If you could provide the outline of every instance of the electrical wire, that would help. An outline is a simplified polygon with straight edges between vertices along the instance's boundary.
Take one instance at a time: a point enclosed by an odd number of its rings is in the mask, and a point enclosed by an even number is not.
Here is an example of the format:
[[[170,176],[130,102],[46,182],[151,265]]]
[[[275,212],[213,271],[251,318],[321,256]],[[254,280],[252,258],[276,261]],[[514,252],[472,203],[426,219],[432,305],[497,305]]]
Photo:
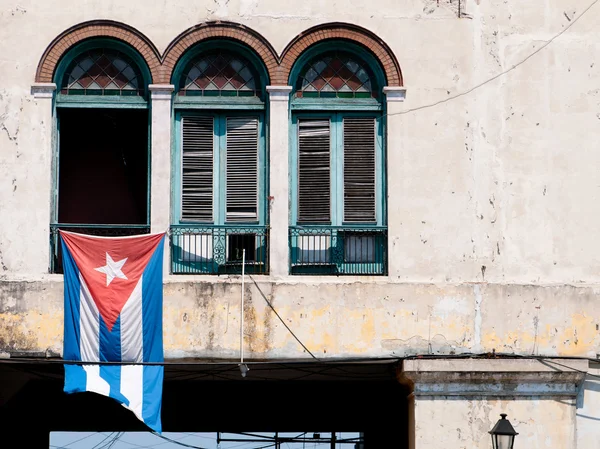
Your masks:
[[[600,379],[600,375],[593,374],[586,371],[580,370],[564,364],[555,361],[554,359],[545,357],[533,357],[538,359],[547,363],[556,365],[561,366],[561,367],[570,369],[570,370],[584,374],[587,376],[597,379]],[[595,361],[598,362],[598,360]]]
[[[92,447],[92,449],[101,449],[106,440],[107,440],[112,437],[115,432],[110,432],[104,439]]]
[[[321,364],[336,365],[359,363],[390,363],[413,359],[434,359],[438,358],[451,359],[484,358],[537,358],[574,360],[572,359],[585,360],[594,363],[600,363],[600,359],[578,356],[545,356],[525,355],[510,353],[497,353],[485,352],[483,353],[436,354],[414,354],[402,356],[370,357],[345,357],[325,359],[317,359]],[[85,362],[73,360],[38,358],[28,358],[17,357],[13,358],[0,359],[0,364],[10,364],[18,366],[19,370],[28,370],[18,365],[138,365],[165,366],[170,372],[179,373],[182,377],[191,372],[189,370],[176,370],[177,367],[229,367],[221,372],[233,371],[239,365],[239,361],[218,361],[152,362],[129,363],[125,362]],[[263,369],[271,371],[296,369],[302,372],[302,366],[312,366],[315,362],[309,359],[284,361],[280,360],[272,361],[252,361],[247,363],[257,369]],[[199,370],[195,374],[214,375],[214,368]],[[62,378],[60,377],[41,374],[45,378],[55,380]]]
[[[296,340],[312,358],[318,361],[320,361],[302,342],[289,327],[281,317],[271,303],[266,297],[258,285],[255,279],[250,275],[248,275],[263,298],[267,304],[280,321],[286,328],[290,333]]]
[[[521,60],[509,68],[478,84],[464,91],[436,102],[412,108],[406,110],[393,113],[383,114],[383,116],[392,116],[403,115],[422,110],[434,107],[439,105],[467,95],[480,88],[490,83],[514,70],[526,62],[531,58],[540,52],[565,33],[576,23],[593,7],[597,4],[600,0],[594,0],[580,15],[575,18],[562,30],[547,41],[537,49]]]
[[[90,434],[84,437],[66,444],[67,445],[59,446],[54,446],[54,447],[62,449],[66,449],[72,444],[74,444],[82,441],[96,435],[96,433],[90,433]]]
[[[196,449],[209,449],[199,446],[191,445],[172,439],[160,434],[160,433],[153,431],[151,431],[152,434],[166,441],[185,447]]]
[[[117,434],[107,445],[103,446],[103,449],[108,449],[112,448],[117,441],[123,436],[124,432],[118,432]]]

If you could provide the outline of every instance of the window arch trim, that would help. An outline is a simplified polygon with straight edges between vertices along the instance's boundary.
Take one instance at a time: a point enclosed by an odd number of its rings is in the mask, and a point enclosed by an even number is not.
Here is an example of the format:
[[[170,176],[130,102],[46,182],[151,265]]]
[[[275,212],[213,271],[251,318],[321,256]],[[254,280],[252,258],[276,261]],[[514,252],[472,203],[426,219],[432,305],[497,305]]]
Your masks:
[[[137,51],[126,44],[112,38],[94,38],[75,45],[65,53],[59,62],[55,71],[53,80],[59,88],[56,97],[57,106],[64,107],[101,107],[148,108],[148,87],[152,79],[151,73],[144,59]],[[75,59],[83,53],[95,49],[108,49],[117,51],[128,57],[135,65],[141,75],[141,84],[142,95],[131,96],[111,95],[67,95],[59,93],[64,77],[68,75],[67,70]]]
[[[217,39],[198,43],[183,54],[175,66],[170,82],[176,86],[174,107],[180,109],[216,108],[225,109],[265,109],[266,89],[267,82],[269,78],[267,70],[259,56],[251,49],[246,46],[231,40]],[[184,96],[178,95],[181,78],[185,75],[185,70],[192,61],[206,53],[211,53],[218,50],[222,50],[237,54],[250,63],[251,69],[255,75],[256,89],[259,93],[259,96],[246,97],[242,96]]]
[[[314,44],[299,56],[291,70],[287,83],[293,87],[291,103],[291,109],[297,110],[310,109],[345,110],[365,110],[379,111],[383,110],[382,101],[382,88],[387,84],[384,72],[378,60],[369,52],[360,46],[345,40],[333,40]],[[337,51],[346,53],[357,57],[369,70],[375,85],[375,98],[297,98],[296,94],[301,74],[309,63],[320,56]]]

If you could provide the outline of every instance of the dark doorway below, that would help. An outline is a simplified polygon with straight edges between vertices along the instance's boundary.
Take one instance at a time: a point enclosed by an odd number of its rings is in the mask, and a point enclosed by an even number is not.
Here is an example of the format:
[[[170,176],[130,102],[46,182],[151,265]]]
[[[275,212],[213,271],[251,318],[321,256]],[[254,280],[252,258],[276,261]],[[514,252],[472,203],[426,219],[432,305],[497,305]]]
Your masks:
[[[253,366],[247,378],[241,378],[237,365],[225,366],[172,366],[165,369],[162,415],[163,431],[168,432],[300,432],[313,429],[331,432],[362,432],[364,436],[364,449],[408,448],[409,417],[407,397],[411,392],[395,379],[395,364],[372,365],[369,371],[357,371],[355,366],[346,364],[340,365],[316,364],[287,365],[274,363],[262,366]],[[21,442],[27,434],[27,448],[48,447],[50,431],[86,432],[91,431],[147,431],[146,427],[131,413],[112,399],[92,393],[64,394],[62,390],[64,380],[62,366],[58,364],[29,364],[9,365],[0,363],[0,378],[6,380],[0,387],[0,398],[11,398],[2,405],[0,401],[0,421],[6,430],[3,441],[7,443],[15,438]],[[15,380],[24,376],[28,381],[21,389],[17,383],[11,395],[11,379]],[[313,377],[312,372],[318,379],[329,378],[330,380],[303,380]]]

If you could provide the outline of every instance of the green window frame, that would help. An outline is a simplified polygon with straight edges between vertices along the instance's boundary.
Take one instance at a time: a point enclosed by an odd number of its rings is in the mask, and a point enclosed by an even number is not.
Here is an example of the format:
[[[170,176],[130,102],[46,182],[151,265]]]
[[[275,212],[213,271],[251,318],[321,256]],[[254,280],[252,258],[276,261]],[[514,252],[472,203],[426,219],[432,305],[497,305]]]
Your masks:
[[[364,48],[346,41],[334,40],[313,45],[299,57],[290,74],[289,84],[294,86],[291,102],[290,133],[290,226],[289,237],[291,274],[387,275],[387,226],[385,134],[385,106],[382,101],[382,87],[386,84],[383,70],[374,56]],[[316,76],[309,71],[323,66],[319,58],[337,58],[342,62],[352,60],[369,74],[370,96],[333,90],[305,93],[300,90],[307,85],[307,76]],[[350,81],[350,76],[342,66],[332,68],[335,73]],[[329,166],[327,171],[326,156],[327,137],[329,141]],[[329,179],[319,181],[320,171],[328,174]],[[337,79],[330,87],[343,86],[342,80]],[[327,209],[325,190],[329,190],[329,215]],[[323,72],[321,83],[333,74]],[[328,137],[325,126],[327,121],[329,125]],[[372,135],[370,130],[371,122],[374,128]]]
[[[61,111],[72,109],[109,109],[122,111],[130,109],[145,110],[149,111],[148,94],[148,87],[152,79],[150,71],[143,57],[133,48],[127,44],[116,39],[106,38],[93,38],[72,46],[60,60],[53,76],[53,81],[58,87],[53,104],[53,114],[54,126],[52,172],[53,193],[51,203],[52,207],[50,229],[51,258],[49,262],[50,272],[61,273],[61,248],[59,244],[58,233],[59,229],[101,236],[123,236],[150,233],[150,198],[151,192],[150,161],[150,134],[151,118],[149,112],[147,123],[146,198],[146,212],[145,223],[141,224],[62,223],[58,221],[61,124]],[[137,77],[138,88],[135,93],[121,89],[73,92],[61,91],[61,87],[65,86],[65,78],[75,66],[74,62],[83,55],[99,49],[123,55],[125,63],[132,65]]]
[[[93,108],[131,108],[148,109],[148,87],[152,79],[150,71],[144,59],[137,51],[126,44],[115,39],[99,38],[85,41],[74,46],[63,56],[56,69],[54,77],[54,81],[59,88],[56,98],[56,107]],[[123,95],[123,92],[101,95],[88,94],[84,95],[72,95],[61,93],[60,89],[63,84],[64,77],[68,75],[67,71],[75,60],[82,54],[97,49],[104,49],[111,50],[121,53],[127,57],[131,63],[135,64],[141,76],[139,90],[135,95]]]
[[[262,60],[250,49],[233,41],[211,40],[197,45],[185,53],[175,67],[171,81],[178,88],[174,96],[172,168],[171,267],[174,274],[235,274],[241,272],[242,251],[246,250],[246,272],[258,274],[268,274],[268,158],[266,117],[269,115],[265,101],[268,76]],[[210,62],[210,55],[231,55],[236,62],[222,72],[228,80],[235,80],[235,66],[252,71],[253,89],[248,91],[221,89],[218,80],[211,91],[202,89],[216,72],[203,79],[197,91],[183,91],[205,67],[203,60]],[[244,162],[255,158],[249,146],[251,138],[247,128],[252,129],[255,122],[257,130],[256,175],[255,184],[251,177],[251,171]],[[212,162],[208,154],[207,120],[212,120]],[[252,197],[246,189],[253,189],[256,184],[256,215],[247,201]],[[189,142],[203,140],[203,144],[194,146],[183,141],[185,121]],[[212,185],[208,187],[207,176],[212,176]],[[194,69],[195,75],[189,78],[189,69]],[[209,194],[212,201],[210,206],[207,199]],[[184,151],[187,155],[184,163]]]
[[[266,154],[264,116],[263,112],[247,111],[185,111],[176,111],[175,118],[175,148],[173,196],[174,223],[186,225],[200,224],[205,225],[217,225],[240,224],[264,226],[267,222],[266,211],[266,177],[268,163]],[[227,121],[236,118],[257,119],[257,218],[240,221],[227,219]],[[183,197],[183,171],[184,167],[183,158],[183,123],[185,119],[195,117],[212,119],[213,123],[212,184],[212,220],[197,220],[184,218]]]
[[[344,112],[340,111],[332,112],[303,112],[292,114],[292,131],[291,135],[292,147],[291,196],[292,200],[291,219],[292,224],[344,226],[345,225],[372,226],[385,226],[384,172],[383,130],[381,114],[374,112]],[[353,118],[370,118],[374,120],[374,131],[375,143],[374,147],[375,215],[375,219],[370,221],[364,220],[358,221],[344,220],[344,120]],[[330,219],[328,223],[317,221],[311,222],[302,220],[299,211],[300,206],[299,199],[299,124],[304,120],[314,120],[317,119],[329,120],[330,125],[330,154],[329,161],[330,169],[329,174],[330,196]]]

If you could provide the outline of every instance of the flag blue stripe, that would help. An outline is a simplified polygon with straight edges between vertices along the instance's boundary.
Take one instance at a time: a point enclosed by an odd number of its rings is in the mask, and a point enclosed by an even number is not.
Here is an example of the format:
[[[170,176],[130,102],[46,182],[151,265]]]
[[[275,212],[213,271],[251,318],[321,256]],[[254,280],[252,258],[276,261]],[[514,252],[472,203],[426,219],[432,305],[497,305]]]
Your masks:
[[[87,376],[85,371],[81,365],[64,365],[65,373],[64,393],[72,393],[85,392],[87,385]]]
[[[121,317],[119,316],[112,329],[110,332],[104,320],[100,315],[100,330],[99,341],[100,361],[110,361],[117,362],[122,361],[121,356],[121,327],[120,325]]]
[[[143,358],[145,362],[164,362],[162,334],[163,283],[164,237],[158,245],[143,274],[142,285],[142,310]],[[143,373],[144,380],[143,385],[143,397],[142,416],[144,423],[157,432],[161,432],[161,409],[164,366],[144,366]]]
[[[162,323],[163,256],[164,236],[158,245],[143,274],[142,289],[143,360],[146,362],[164,362],[162,334],[163,336]]]
[[[143,400],[142,415],[144,423],[159,434],[162,430],[161,421],[161,411],[162,393],[164,370],[164,366],[143,366],[144,377],[143,388]]]
[[[100,361],[110,361],[117,362],[121,361],[121,343],[120,320],[120,315],[110,332],[104,320],[100,315],[100,332],[99,339],[100,355]],[[122,394],[120,390],[121,386],[121,373],[120,366],[105,366],[100,366],[100,377],[104,379],[109,384],[110,388],[109,396],[121,402],[130,403]]]
[[[79,276],[79,271],[71,254],[61,236],[61,243],[63,255],[64,285],[64,332],[63,359],[68,360],[81,360],[80,341],[80,294],[81,288]]]
[[[107,381],[110,387],[109,396],[117,401],[126,405],[129,405],[129,400],[122,394],[120,390],[121,384],[121,366],[117,365],[100,365],[100,377]]]

